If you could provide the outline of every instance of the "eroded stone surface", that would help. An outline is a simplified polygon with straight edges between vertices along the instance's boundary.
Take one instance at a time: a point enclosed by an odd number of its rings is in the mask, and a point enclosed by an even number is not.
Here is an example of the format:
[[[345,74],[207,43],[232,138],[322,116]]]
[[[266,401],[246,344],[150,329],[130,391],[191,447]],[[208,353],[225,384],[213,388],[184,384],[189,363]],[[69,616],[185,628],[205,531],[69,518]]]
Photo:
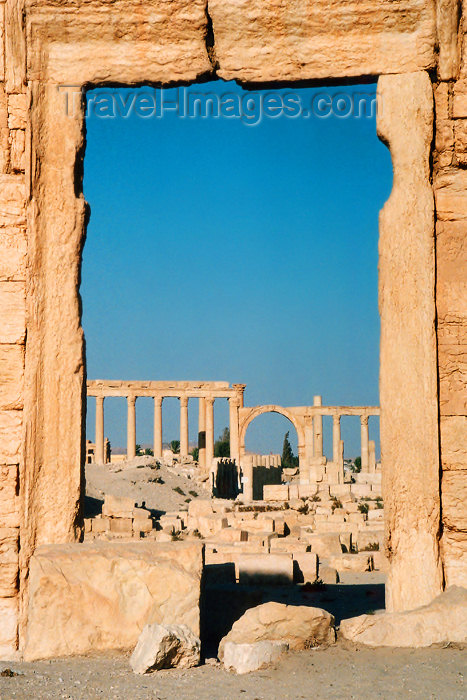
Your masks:
[[[249,673],[263,668],[279,660],[280,656],[288,650],[288,644],[280,641],[262,641],[251,643],[237,643],[230,641],[226,641],[224,649],[223,660],[225,668],[229,670],[233,670],[239,674]]]
[[[25,651],[25,659],[50,658],[107,649],[130,649],[134,647],[145,624],[152,623],[184,624],[199,637],[199,603],[202,566],[202,545],[198,543],[171,543],[167,545],[147,542],[125,543],[100,543],[39,546],[31,560],[30,575],[30,594]]]
[[[452,586],[428,605],[408,612],[365,615],[341,621],[339,634],[345,638],[354,642],[374,647],[384,646],[393,647],[427,647],[434,644],[453,643],[467,643],[467,589],[458,587]]]
[[[234,624],[227,636],[222,639],[219,648],[219,658],[222,658],[224,648],[227,642],[234,642],[238,644],[251,644],[265,640],[286,642],[290,649],[299,650],[327,644],[332,644],[335,640],[334,617],[323,609],[304,606],[296,606],[270,602],[250,609],[238,620]]]
[[[430,601],[442,591],[443,581],[437,539],[440,527],[437,362],[435,326],[435,267],[433,194],[430,182],[430,150],[433,132],[433,98],[432,87],[427,73],[420,72],[402,76],[381,76],[377,89],[385,107],[378,115],[378,135],[390,145],[395,175],[392,193],[380,214],[379,305],[381,316],[380,392],[381,402],[381,440],[383,447],[383,490],[385,498],[387,547],[391,565],[386,592],[386,604],[389,611],[409,609]]]
[[[226,80],[235,79],[260,82],[408,72],[434,66],[435,20],[433,3],[426,0],[373,1],[342,0],[284,3],[280,0],[209,0],[209,11],[213,24],[216,58],[219,63],[219,75]]]
[[[136,673],[141,674],[167,668],[190,668],[199,664],[201,642],[186,625],[159,625],[155,623],[144,627],[130,659],[131,668]]]

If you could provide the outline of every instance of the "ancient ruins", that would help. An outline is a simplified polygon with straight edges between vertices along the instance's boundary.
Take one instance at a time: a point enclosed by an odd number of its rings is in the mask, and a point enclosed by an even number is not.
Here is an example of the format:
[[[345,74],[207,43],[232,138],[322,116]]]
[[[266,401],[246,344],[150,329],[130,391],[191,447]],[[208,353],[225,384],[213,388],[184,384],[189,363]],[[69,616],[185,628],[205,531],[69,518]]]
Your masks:
[[[245,451],[245,437],[248,426],[256,417],[265,413],[278,413],[288,418],[297,431],[300,484],[318,487],[319,483],[344,484],[343,442],[341,438],[340,426],[341,416],[359,416],[361,427],[361,462],[362,472],[372,474],[376,473],[375,442],[369,440],[368,417],[380,415],[379,407],[362,407],[322,406],[322,396],[315,396],[313,406],[295,407],[283,407],[275,405],[244,407],[245,384],[234,384],[230,386],[228,382],[212,382],[114,381],[92,380],[87,382],[87,396],[96,397],[95,450],[92,461],[103,464],[108,461],[104,431],[104,398],[109,397],[125,397],[127,401],[127,460],[136,457],[136,401],[139,396],[154,398],[154,443],[153,453],[157,460],[163,458],[162,427],[162,404],[164,397],[177,397],[180,402],[180,456],[187,459],[189,452],[188,402],[190,398],[198,401],[198,429],[199,467],[210,472],[215,469],[214,456],[214,403],[216,398],[228,398],[229,404],[230,457],[242,470],[243,494],[247,500],[252,500],[253,466],[260,466]],[[333,416],[333,451],[332,460],[327,460],[323,452],[323,415]],[[272,466],[269,460],[264,456],[264,466]]]
[[[358,632],[368,644],[402,641],[415,645],[462,640],[467,580],[467,422],[466,358],[467,82],[465,4],[455,0],[363,0],[357,3],[338,0],[285,3],[280,0],[88,0],[6,0],[1,6],[0,83],[0,365],[2,372],[0,391],[0,658],[33,659],[106,648],[133,649],[143,628],[157,624],[160,635],[192,658],[197,656],[204,560],[225,561],[221,543],[225,531],[243,547],[252,543],[250,557],[279,557],[283,581],[295,575],[294,560],[302,573],[315,568],[317,541],[327,533],[308,531],[319,523],[361,537],[381,507],[355,512],[355,496],[342,494],[338,505],[327,490],[320,503],[299,490],[307,484],[279,485],[288,495],[288,536],[281,536],[280,509],[254,511],[254,517],[245,517],[244,505],[206,500],[199,513],[190,501],[187,517],[217,538],[207,543],[198,538],[161,542],[146,536],[147,513],[133,502],[117,504],[109,519],[130,521],[138,537],[116,541],[101,539],[84,541],[84,495],[86,368],[79,292],[80,270],[88,210],[81,188],[85,144],[84,107],[86,90],[98,85],[189,84],[208,79],[236,80],[245,85],[327,83],[331,80],[378,81],[378,135],[390,150],[394,172],[393,190],[380,215],[379,256],[379,307],[381,319],[380,406],[385,553],[387,558],[386,614],[366,616]],[[281,640],[292,613],[285,604],[268,611],[269,626],[261,620],[264,601],[258,598],[221,648],[232,668],[248,669],[238,638],[255,646],[250,652],[272,659],[296,638],[288,631],[286,644]],[[245,427],[259,409],[242,407],[242,386],[210,386],[175,389],[185,418],[185,402],[193,395],[205,402],[205,433],[211,435],[211,405],[217,395],[227,395],[235,415],[232,448],[240,460]],[[314,478],[321,469],[319,418],[328,407],[289,410],[300,436],[300,461]],[[251,563],[229,553],[222,574],[249,579]],[[334,634],[332,614],[314,616],[317,640],[329,643]],[[356,557],[371,568],[378,552],[344,553],[350,541],[332,538],[338,557]],[[116,391],[129,397],[129,453],[134,443],[134,393],[117,386]],[[281,540],[296,536],[296,551],[281,559]],[[364,459],[367,460],[366,409],[360,409]],[[421,637],[405,637],[408,619],[416,619]],[[340,460],[338,429],[339,406],[333,408],[337,426],[333,462]],[[346,620],[341,633],[356,640],[355,622]],[[101,458],[103,431],[99,424],[96,450]],[[137,572],[129,595],[127,571]],[[206,439],[204,460],[209,464],[211,441]],[[427,636],[426,619],[437,634]],[[104,605],[99,593],[109,591]],[[157,441],[160,435],[156,401]],[[132,661],[139,668],[141,652]],[[450,620],[449,634],[441,625]]]

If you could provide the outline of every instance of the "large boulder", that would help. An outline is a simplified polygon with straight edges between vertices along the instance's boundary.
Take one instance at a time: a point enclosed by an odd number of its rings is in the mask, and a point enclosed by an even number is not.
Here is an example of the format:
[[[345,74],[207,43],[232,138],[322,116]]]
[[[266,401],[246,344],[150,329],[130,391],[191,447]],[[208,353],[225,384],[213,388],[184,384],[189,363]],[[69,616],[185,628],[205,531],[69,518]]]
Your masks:
[[[203,560],[203,544],[198,542],[173,542],[165,544],[147,541],[129,542],[97,542],[77,544],[45,545],[37,548],[30,562],[29,587],[29,605],[24,654],[25,660],[65,656],[111,649],[129,650],[134,648],[144,625],[150,623],[185,624],[195,636],[199,636],[199,606]]]
[[[335,643],[334,616],[322,609],[304,606],[296,606],[273,602],[269,602],[250,609],[238,620],[234,624],[230,632],[221,641],[219,648],[219,658],[222,659],[226,643],[231,642],[238,644],[252,644],[259,641],[278,641],[287,643],[290,649],[297,650]]]
[[[182,668],[188,668],[199,665],[200,659],[200,639],[194,635],[186,625],[159,625],[155,623],[145,626],[140,636],[130,659],[130,664],[133,671],[138,674],[142,674],[157,670],[177,667]]]
[[[233,642],[226,642],[224,650],[223,662],[226,669],[233,670],[239,674],[251,672],[265,667],[272,663],[276,662],[283,653],[289,649],[287,643],[275,641],[262,641],[250,644],[247,643],[241,644]]]
[[[375,615],[364,615],[342,621],[340,627],[340,635],[351,641],[373,647],[428,647],[435,644],[450,643],[467,643],[467,589],[453,585],[427,605],[407,612],[386,613]]]

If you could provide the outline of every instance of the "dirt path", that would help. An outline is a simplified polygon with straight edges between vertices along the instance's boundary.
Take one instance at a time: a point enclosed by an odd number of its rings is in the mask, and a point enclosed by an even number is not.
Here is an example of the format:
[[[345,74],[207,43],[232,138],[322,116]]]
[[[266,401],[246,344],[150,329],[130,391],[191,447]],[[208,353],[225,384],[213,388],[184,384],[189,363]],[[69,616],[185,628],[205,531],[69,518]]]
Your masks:
[[[59,699],[90,700],[101,698],[108,700],[146,700],[153,697],[162,700],[294,700],[302,698],[318,700],[374,700],[378,699],[463,700],[467,697],[467,651],[454,648],[416,650],[351,648],[342,643],[328,649],[286,654],[276,667],[242,676],[227,672],[220,666],[207,665],[187,671],[164,671],[148,676],[136,676],[129,670],[128,659],[125,655],[29,663],[12,663],[8,666],[23,674],[12,678],[0,677],[0,699],[7,700],[12,698],[51,700]]]

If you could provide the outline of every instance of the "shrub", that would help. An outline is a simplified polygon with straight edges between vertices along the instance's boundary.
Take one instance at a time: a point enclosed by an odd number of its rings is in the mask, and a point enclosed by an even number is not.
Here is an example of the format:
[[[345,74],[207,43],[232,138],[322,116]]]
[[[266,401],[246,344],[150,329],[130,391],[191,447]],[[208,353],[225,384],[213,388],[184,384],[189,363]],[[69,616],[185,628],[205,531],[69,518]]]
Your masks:
[[[369,507],[367,503],[360,503],[358,506],[359,511],[363,514],[367,514],[369,510]]]
[[[198,493],[196,491],[190,490],[189,493],[191,496],[195,498],[198,497]]]
[[[173,491],[177,493],[182,496],[186,496],[185,492],[178,486],[177,487],[173,487]]]

